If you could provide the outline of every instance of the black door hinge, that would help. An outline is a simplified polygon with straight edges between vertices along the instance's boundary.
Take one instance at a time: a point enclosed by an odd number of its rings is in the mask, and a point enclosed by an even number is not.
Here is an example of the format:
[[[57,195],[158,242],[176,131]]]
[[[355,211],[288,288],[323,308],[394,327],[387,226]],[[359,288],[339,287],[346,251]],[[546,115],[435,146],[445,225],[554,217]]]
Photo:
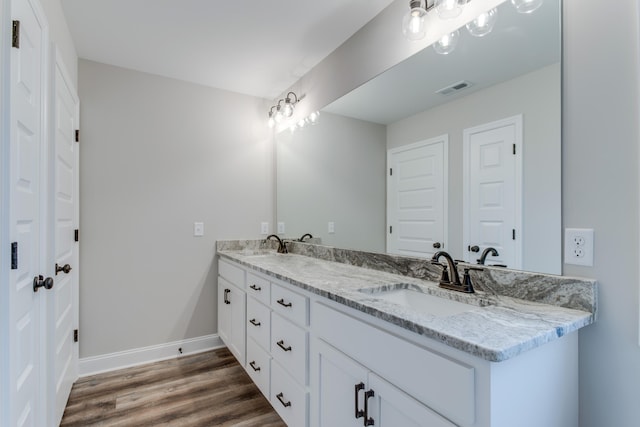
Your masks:
[[[78,329],[75,329],[73,335],[73,340],[74,342],[78,342],[79,340],[79,333]]]
[[[14,270],[18,269],[18,243],[16,242],[12,242],[11,245],[11,269]]]
[[[79,142],[79,132],[80,132],[78,128],[76,131],[75,129],[75,141],[78,142]]]
[[[79,242],[79,229],[75,229],[74,232],[74,240],[75,242]]]
[[[516,144],[513,144],[513,155],[516,155]]]
[[[12,47],[14,48],[18,48],[19,50],[20,44],[20,21],[16,20],[14,20],[12,24]]]
[[[514,229],[512,229],[512,240],[516,240],[516,230]]]
[[[390,176],[394,175],[393,174],[393,171],[391,167],[390,169]]]
[[[391,235],[392,231],[392,226],[390,226],[389,228],[389,232]]]

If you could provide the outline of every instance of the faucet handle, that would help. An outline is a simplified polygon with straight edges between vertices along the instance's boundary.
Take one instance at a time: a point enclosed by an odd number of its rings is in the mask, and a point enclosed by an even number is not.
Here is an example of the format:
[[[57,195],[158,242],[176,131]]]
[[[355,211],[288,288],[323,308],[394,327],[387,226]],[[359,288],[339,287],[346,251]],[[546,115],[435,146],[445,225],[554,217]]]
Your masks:
[[[484,271],[484,269],[483,268],[473,267],[465,267],[464,270],[462,283],[463,291],[469,293],[473,293],[474,291],[472,282],[471,277],[469,273],[469,271],[473,270],[476,271]]]
[[[450,283],[450,280],[448,272],[448,267],[446,264],[442,264],[436,260],[432,260],[430,264],[436,265],[442,267],[442,270],[440,279],[440,283]]]

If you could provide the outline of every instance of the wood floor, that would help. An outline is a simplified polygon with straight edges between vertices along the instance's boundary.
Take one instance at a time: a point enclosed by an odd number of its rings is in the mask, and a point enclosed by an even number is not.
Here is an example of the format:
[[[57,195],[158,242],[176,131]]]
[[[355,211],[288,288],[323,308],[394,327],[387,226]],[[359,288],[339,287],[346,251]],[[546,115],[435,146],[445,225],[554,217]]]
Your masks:
[[[194,355],[82,378],[74,385],[60,426],[224,426],[259,427],[287,427],[229,351],[225,348]]]

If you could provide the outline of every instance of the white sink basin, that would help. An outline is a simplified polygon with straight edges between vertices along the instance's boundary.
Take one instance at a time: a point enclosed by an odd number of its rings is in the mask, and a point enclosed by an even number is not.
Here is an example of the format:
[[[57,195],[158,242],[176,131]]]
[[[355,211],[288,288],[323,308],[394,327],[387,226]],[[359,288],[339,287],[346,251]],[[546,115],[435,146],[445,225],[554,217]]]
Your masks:
[[[477,306],[456,301],[436,296],[410,289],[394,289],[377,293],[370,293],[371,297],[382,300],[435,316],[448,316],[468,311],[477,307]]]

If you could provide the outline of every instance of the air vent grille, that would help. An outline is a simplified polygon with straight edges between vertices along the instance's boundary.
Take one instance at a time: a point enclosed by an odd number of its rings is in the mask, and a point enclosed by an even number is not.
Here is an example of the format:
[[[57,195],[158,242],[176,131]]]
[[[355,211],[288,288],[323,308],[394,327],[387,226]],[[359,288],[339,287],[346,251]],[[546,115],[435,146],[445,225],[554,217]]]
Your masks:
[[[449,95],[470,87],[473,85],[471,82],[464,80],[452,84],[448,86],[436,91],[436,93],[443,95]]]

